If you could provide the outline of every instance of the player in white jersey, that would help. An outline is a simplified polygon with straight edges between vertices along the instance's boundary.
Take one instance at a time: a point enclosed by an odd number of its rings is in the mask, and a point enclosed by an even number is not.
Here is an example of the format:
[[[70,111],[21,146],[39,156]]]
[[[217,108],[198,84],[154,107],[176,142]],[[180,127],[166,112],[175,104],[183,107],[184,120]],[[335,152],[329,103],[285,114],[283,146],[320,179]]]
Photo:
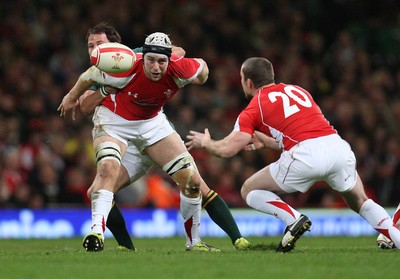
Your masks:
[[[131,71],[124,77],[115,78],[92,68],[82,75],[75,86],[64,98],[59,108],[61,115],[65,116],[66,112],[76,107],[79,96],[95,82],[110,85],[120,89],[118,94],[109,94],[96,109],[93,119],[95,125],[93,133],[98,165],[98,169],[94,183],[91,187],[93,191],[91,195],[92,205],[92,233],[84,237],[84,246],[89,251],[103,250],[104,232],[104,223],[107,219],[113,195],[123,184],[118,175],[121,169],[120,163],[122,158],[126,162],[126,151],[129,146],[135,146],[137,153],[127,154],[132,166],[136,168],[126,167],[129,177],[134,180],[148,168],[149,164],[156,164],[169,174],[179,186],[181,190],[181,211],[184,221],[187,237],[186,250],[220,251],[216,248],[201,242],[199,231],[201,207],[200,187],[205,184],[198,172],[193,160],[179,136],[173,129],[167,120],[162,110],[163,105],[182,87],[188,84],[203,84],[208,78],[208,69],[206,63],[201,59],[171,57],[171,44],[168,36],[163,33],[154,33],[147,37],[143,49],[143,55],[138,54],[138,60],[134,65]],[[144,162],[140,155],[148,155],[151,162]]]
[[[263,148],[270,148],[282,151],[281,156],[276,162],[272,163],[254,174],[246,180],[241,189],[241,195],[249,206],[259,211],[275,216],[285,222],[286,226],[283,237],[276,249],[277,252],[287,252],[293,249],[298,238],[311,228],[311,220],[296,210],[279,198],[278,194],[297,192],[306,192],[317,180],[322,180],[328,183],[333,189],[341,194],[350,208],[361,215],[372,227],[393,241],[398,248],[400,243],[400,231],[395,225],[386,210],[366,196],[363,184],[356,170],[356,160],[349,144],[341,138],[325,118],[320,109],[308,92],[299,86],[283,84],[275,84],[273,66],[266,58],[254,57],[246,60],[242,65],[240,73],[242,87],[245,95],[250,101],[247,107],[239,114],[233,131],[223,139],[218,141],[212,140],[208,130],[203,133],[193,131],[186,137],[190,140],[186,144],[189,150],[193,148],[205,148],[212,154],[222,157],[229,157],[233,156],[243,149],[252,150]]]

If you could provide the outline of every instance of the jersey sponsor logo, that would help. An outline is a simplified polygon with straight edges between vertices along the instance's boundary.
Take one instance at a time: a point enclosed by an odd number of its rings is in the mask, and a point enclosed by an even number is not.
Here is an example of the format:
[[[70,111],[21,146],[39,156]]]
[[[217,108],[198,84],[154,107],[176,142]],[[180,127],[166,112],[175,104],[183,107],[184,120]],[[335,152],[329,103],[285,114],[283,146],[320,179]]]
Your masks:
[[[138,98],[138,95],[140,94],[136,93],[128,92],[128,96],[133,96],[133,98]]]
[[[378,221],[378,225],[377,223],[378,227],[382,225],[382,223],[383,223],[387,220],[391,218],[386,218],[388,217],[384,218],[379,222]]]

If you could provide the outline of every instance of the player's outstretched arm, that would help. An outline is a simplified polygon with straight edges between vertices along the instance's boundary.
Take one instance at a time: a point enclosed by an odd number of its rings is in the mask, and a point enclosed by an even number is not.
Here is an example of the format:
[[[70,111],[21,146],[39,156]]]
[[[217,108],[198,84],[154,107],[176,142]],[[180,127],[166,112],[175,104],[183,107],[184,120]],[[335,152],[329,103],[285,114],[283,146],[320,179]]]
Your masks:
[[[96,69],[95,67],[91,67],[84,73],[78,78],[78,80],[73,87],[64,97],[62,101],[57,110],[60,112],[60,116],[65,117],[69,110],[73,110],[73,114],[72,116],[74,120],[75,116],[75,109],[79,104],[79,97],[87,90],[97,82],[90,77]]]
[[[249,134],[243,132],[237,131],[232,131],[228,136],[221,140],[216,141],[211,139],[208,129],[205,129],[204,133],[200,133],[195,131],[190,131],[190,134],[186,136],[189,141],[185,143],[185,144],[189,151],[193,148],[204,148],[212,154],[219,157],[225,158],[229,158],[235,155],[241,150],[250,142],[251,138]]]
[[[279,145],[273,137],[270,137],[265,134],[258,131],[255,131],[252,137],[252,140],[256,148],[254,149],[269,148],[276,150],[280,150],[283,149],[279,147]]]
[[[97,91],[91,90],[87,90],[79,99],[79,106],[82,113],[86,116],[87,116],[93,113],[96,106],[99,105],[104,98],[100,93],[99,89],[95,90]]]
[[[250,151],[266,148],[268,148],[276,150],[281,150],[278,143],[273,137],[270,137],[261,132],[257,131],[255,131],[251,139],[250,144],[249,144],[245,146],[245,150]]]

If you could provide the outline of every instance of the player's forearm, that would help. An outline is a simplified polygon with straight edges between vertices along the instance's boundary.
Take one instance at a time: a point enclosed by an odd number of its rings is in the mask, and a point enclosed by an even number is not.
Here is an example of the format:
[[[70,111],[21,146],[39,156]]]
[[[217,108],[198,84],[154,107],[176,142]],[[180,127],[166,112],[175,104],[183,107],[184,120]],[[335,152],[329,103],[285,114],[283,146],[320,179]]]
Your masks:
[[[89,115],[93,113],[96,106],[98,106],[104,98],[100,93],[100,88],[95,91],[91,90],[87,90],[79,99],[80,107],[81,112],[85,115]]]
[[[76,100],[78,100],[80,96],[84,94],[88,89],[96,83],[96,82],[93,78],[93,72],[97,69],[93,67],[91,67],[86,71],[82,74],[80,76],[77,81],[73,87],[69,92],[71,99]]]
[[[228,144],[224,142],[224,140],[215,141],[215,140],[210,139],[206,141],[205,140],[202,144],[203,149],[204,148],[210,153],[215,156],[223,158],[228,158],[232,157],[238,153],[238,151],[233,149],[228,146]]]
[[[258,131],[255,131],[255,134],[258,139],[264,146],[264,148],[268,148],[276,150],[280,150],[281,149],[279,146],[278,142],[272,137],[270,137],[266,135],[265,134]]]
[[[95,84],[95,82],[90,80],[82,80],[80,77],[73,87],[69,92],[70,95],[72,100],[78,100],[81,95],[88,89],[93,85]]]
[[[275,141],[270,141],[266,144],[267,143],[264,143],[266,147],[267,147],[274,150],[280,150],[283,148],[280,148],[278,143]]]
[[[221,140],[215,141],[211,139],[211,136],[204,136],[201,142],[201,146],[207,149],[208,151],[216,156],[224,158],[228,158],[232,157],[242,150],[250,141],[252,136],[248,134],[249,133],[234,130],[227,136]]]

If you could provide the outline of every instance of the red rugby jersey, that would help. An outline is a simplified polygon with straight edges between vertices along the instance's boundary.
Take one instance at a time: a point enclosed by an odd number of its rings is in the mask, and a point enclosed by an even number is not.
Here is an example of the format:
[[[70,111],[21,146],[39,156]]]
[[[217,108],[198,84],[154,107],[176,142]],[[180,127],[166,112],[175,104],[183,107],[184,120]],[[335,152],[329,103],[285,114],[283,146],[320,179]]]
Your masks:
[[[198,61],[193,58],[177,57],[172,56],[167,70],[162,79],[156,82],[152,81],[146,77],[143,67],[142,54],[136,54],[137,60],[131,71],[122,76],[117,76],[107,75],[107,84],[111,86],[121,87],[120,84],[121,79],[130,76],[130,80],[123,88],[119,90],[117,94],[111,94],[104,99],[101,104],[120,116],[128,120],[143,120],[155,117],[169,99],[175,95],[179,89],[192,82],[202,70],[202,66]]]
[[[251,100],[247,107],[242,111],[237,119],[235,126],[235,130],[246,132],[251,135],[257,130],[275,138],[279,144],[283,149],[288,150],[297,143],[305,140],[337,133],[322,113],[319,107],[313,99],[310,93],[298,86],[292,85],[288,85],[280,83],[262,87]]]

